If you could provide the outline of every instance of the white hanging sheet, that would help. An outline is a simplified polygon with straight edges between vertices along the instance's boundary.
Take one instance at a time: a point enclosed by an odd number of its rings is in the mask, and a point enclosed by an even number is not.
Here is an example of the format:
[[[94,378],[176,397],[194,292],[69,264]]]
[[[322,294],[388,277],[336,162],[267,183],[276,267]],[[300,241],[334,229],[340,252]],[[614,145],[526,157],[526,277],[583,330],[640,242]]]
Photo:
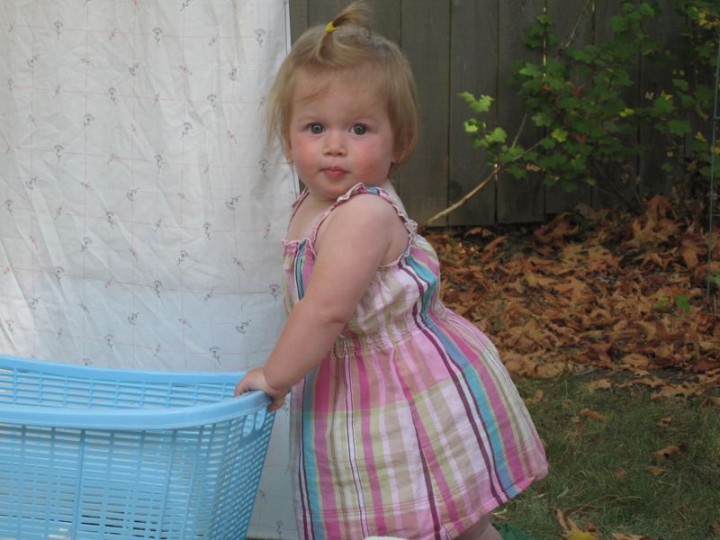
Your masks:
[[[290,43],[287,0],[3,0],[0,4],[0,353],[67,363],[156,370],[240,371],[264,362],[285,319],[281,290],[281,239],[296,190],[294,178],[278,149],[265,145],[263,97]],[[259,538],[296,538],[288,479],[287,412],[279,412],[249,534]]]

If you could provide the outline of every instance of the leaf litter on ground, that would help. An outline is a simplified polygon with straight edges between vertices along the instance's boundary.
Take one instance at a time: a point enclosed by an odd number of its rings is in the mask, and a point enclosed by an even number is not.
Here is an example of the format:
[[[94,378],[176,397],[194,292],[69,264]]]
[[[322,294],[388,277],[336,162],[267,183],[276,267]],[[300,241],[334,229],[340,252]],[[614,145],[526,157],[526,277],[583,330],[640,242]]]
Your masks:
[[[635,214],[619,209],[594,209],[581,205],[540,225],[481,227],[460,231],[433,228],[424,232],[438,252],[443,264],[443,299],[448,305],[470,319],[496,343],[511,374],[534,378],[552,378],[565,374],[596,370],[609,376],[595,381],[596,389],[642,385],[653,389],[654,397],[705,397],[710,405],[718,405],[717,391],[720,387],[720,320],[717,287],[708,288],[708,276],[720,276],[720,243],[709,253],[710,244],[704,221],[675,212],[669,197],[659,195],[646,200],[642,212]]]

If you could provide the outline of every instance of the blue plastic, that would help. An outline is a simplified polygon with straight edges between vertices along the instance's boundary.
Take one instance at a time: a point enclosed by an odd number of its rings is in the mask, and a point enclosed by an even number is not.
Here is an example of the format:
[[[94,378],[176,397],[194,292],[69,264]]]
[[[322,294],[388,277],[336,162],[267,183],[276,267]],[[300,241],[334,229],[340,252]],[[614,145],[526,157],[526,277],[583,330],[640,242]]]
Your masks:
[[[0,540],[42,540],[148,539],[159,540],[236,540],[246,537],[275,415],[267,412],[269,397],[256,391],[234,399],[233,390],[242,373],[184,373],[94,368],[0,356]]]

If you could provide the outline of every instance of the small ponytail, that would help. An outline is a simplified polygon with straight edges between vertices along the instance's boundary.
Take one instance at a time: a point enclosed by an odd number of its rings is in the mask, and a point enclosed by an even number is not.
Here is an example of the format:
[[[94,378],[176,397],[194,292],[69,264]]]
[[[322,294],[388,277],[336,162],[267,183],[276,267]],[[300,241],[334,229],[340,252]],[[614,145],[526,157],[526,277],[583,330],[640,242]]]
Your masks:
[[[326,32],[331,33],[341,26],[348,25],[352,25],[366,28],[369,33],[369,27],[370,11],[366,3],[362,1],[354,1],[345,8],[333,19],[326,25]]]
[[[359,32],[369,38],[371,34],[370,23],[370,10],[364,1],[355,1],[347,6],[329,22],[324,26],[324,31],[316,46],[314,54],[319,61],[334,57],[334,50],[338,45],[336,37],[336,33],[340,28],[340,34],[348,32]]]

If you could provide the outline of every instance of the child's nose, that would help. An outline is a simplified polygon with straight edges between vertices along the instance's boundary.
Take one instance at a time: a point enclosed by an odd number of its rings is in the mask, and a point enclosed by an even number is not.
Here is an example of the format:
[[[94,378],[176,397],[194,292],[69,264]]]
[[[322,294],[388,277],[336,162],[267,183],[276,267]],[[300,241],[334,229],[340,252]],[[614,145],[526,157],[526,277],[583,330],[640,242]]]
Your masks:
[[[328,131],[325,140],[325,145],[324,150],[326,154],[331,155],[343,155],[346,150],[345,138],[343,134],[338,132]]]

